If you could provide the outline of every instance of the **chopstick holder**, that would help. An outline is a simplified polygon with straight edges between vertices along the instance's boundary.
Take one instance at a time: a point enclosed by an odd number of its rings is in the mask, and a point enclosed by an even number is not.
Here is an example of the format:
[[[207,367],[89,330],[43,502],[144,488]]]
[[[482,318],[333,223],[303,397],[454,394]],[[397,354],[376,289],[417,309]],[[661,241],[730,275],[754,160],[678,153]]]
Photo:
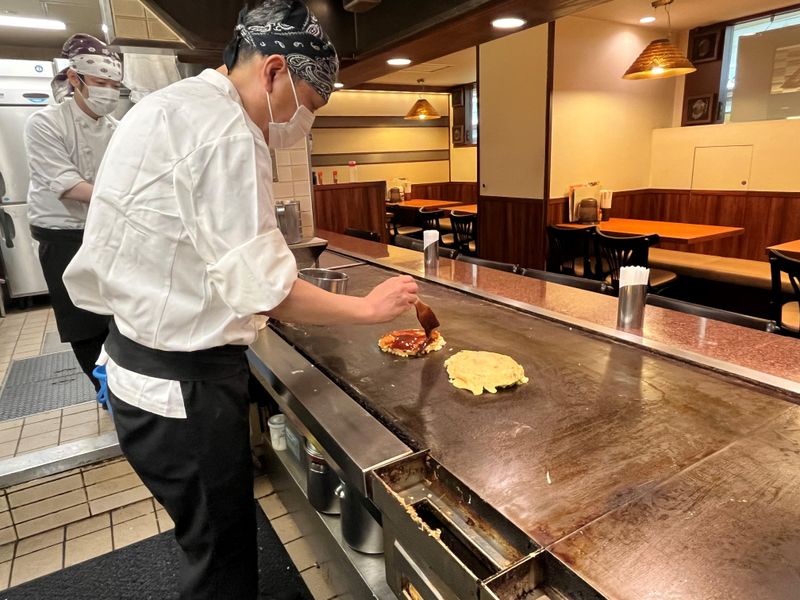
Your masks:
[[[647,288],[649,280],[650,270],[645,267],[621,267],[619,277],[619,290],[617,328],[628,331],[630,330],[637,331],[642,329],[644,322]]]
[[[423,245],[424,259],[425,275],[430,274],[434,275],[438,274],[439,260],[439,247],[440,233],[436,230],[425,230],[423,233]]]

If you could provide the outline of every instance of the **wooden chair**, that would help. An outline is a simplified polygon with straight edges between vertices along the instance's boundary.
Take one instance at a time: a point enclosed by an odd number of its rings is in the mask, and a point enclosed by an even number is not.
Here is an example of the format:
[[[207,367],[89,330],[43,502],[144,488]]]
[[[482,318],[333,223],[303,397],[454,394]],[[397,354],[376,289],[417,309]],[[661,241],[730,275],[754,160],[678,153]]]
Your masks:
[[[800,261],[792,258],[778,251],[769,250],[769,259],[771,267],[772,285],[770,308],[770,315],[778,327],[780,332],[800,338]],[[787,296],[782,292],[782,274],[787,274],[793,293]]]
[[[423,241],[412,237],[400,235],[395,238],[395,245],[408,249],[415,250],[421,252],[424,250]],[[439,248],[439,256],[444,258],[455,259],[458,254],[455,249],[444,247],[440,245]]]
[[[468,263],[511,273],[517,273],[519,266],[513,264],[489,260],[463,254],[459,254],[456,258],[457,261]]]
[[[597,254],[595,262],[598,279],[612,286],[616,292],[619,288],[619,275],[621,267],[632,266],[648,267],[649,247],[659,243],[660,239],[658,235],[638,236],[608,236],[599,231],[595,231],[593,235],[595,250]],[[678,278],[674,272],[658,269],[651,269],[650,274],[649,289],[655,292],[661,291]]]
[[[593,269],[592,242],[596,227],[579,228],[579,229],[561,227],[550,225],[548,229],[548,245],[547,268],[550,272],[580,277],[594,277]]]
[[[571,287],[608,295],[613,293],[613,288],[604,282],[583,277],[526,268],[522,268],[518,270],[518,274],[528,277]]]
[[[410,211],[402,208],[396,204],[386,204],[386,212],[392,214],[390,225],[392,234],[392,238],[398,235],[415,236],[421,236],[423,230],[418,221],[419,219],[417,211]]]
[[[379,233],[371,231],[367,231],[353,228],[346,228],[343,234],[350,236],[366,240],[377,242],[381,242],[381,237]]]
[[[777,329],[774,321],[773,321],[739,313],[710,307],[658,295],[648,294],[646,302],[650,305],[700,317],[724,322],[752,329],[769,332],[773,332]]]
[[[434,208],[420,208],[419,213],[421,222],[425,230],[432,230],[441,231],[441,225],[440,220],[445,217],[445,212],[443,210]]]
[[[451,212],[451,219],[453,230],[453,244],[460,254],[474,255],[477,253],[476,240],[477,242],[477,215],[470,213],[465,213],[455,210]]]

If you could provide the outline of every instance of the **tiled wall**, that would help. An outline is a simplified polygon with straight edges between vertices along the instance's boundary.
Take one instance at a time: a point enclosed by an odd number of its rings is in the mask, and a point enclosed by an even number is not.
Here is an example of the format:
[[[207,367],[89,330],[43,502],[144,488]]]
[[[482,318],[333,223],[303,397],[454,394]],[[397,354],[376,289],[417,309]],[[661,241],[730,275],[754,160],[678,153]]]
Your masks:
[[[276,150],[277,179],[274,183],[274,192],[276,201],[298,200],[300,202],[303,233],[304,238],[314,237],[313,207],[307,141],[303,140],[291,150]]]

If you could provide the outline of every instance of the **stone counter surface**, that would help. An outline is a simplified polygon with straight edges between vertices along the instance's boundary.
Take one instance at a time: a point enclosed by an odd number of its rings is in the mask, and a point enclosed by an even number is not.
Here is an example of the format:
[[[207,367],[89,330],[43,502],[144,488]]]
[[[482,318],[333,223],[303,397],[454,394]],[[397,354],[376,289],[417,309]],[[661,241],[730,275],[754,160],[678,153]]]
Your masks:
[[[643,331],[640,336],[627,334],[620,336],[626,341],[681,358],[690,359],[689,355],[715,363],[720,362],[715,368],[787,391],[800,397],[800,340],[694,316],[648,305]],[[617,298],[450,260],[442,258],[440,262],[439,280],[473,288],[477,291],[525,304],[548,313],[551,318],[573,322],[582,322],[593,327],[603,328],[613,335],[616,327]],[[421,253],[320,230],[319,236],[328,240],[330,248],[391,268],[400,269],[420,277],[424,277],[424,267]]]

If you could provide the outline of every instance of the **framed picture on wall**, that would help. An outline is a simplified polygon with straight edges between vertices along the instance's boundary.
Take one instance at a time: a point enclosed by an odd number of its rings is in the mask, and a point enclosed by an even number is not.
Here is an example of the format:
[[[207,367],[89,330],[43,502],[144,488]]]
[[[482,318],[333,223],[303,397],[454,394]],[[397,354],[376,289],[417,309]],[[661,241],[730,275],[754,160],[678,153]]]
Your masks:
[[[686,125],[694,125],[709,124],[715,121],[717,104],[716,94],[706,94],[704,95],[694,96],[687,98],[686,111]]]
[[[465,92],[464,87],[455,88],[451,91],[452,103],[453,107],[463,107],[465,102]]]
[[[452,140],[454,145],[465,144],[465,129],[464,125],[454,125],[452,131]]]
[[[721,59],[721,51],[722,31],[718,29],[702,33],[698,33],[693,36],[690,45],[689,58],[694,63],[702,63],[715,61]]]

